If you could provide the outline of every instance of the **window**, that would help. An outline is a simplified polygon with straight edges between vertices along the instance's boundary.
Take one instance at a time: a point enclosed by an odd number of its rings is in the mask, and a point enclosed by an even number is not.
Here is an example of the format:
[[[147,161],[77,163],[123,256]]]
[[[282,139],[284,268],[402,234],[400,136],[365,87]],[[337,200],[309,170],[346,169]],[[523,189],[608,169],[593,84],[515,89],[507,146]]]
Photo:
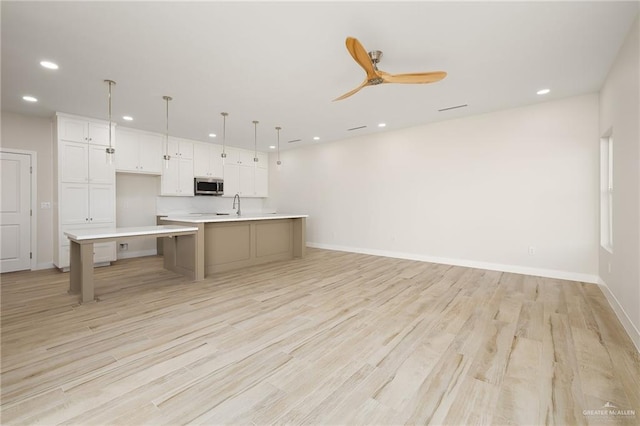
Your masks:
[[[613,196],[614,192],[613,185],[613,137],[612,132],[610,129],[601,140],[601,200],[600,204],[601,208],[601,217],[600,221],[601,229],[601,246],[612,253],[613,248]]]

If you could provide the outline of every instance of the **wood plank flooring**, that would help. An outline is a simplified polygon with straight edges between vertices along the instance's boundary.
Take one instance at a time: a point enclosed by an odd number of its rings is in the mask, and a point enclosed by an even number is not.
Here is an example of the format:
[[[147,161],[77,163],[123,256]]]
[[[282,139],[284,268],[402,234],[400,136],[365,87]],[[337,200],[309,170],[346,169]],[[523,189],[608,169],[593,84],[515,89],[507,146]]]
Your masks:
[[[306,259],[274,263],[226,273],[195,283],[162,268],[161,257],[122,260],[110,267],[95,270],[97,303],[78,305],[77,296],[67,294],[69,275],[52,270],[3,274],[1,278],[1,424],[258,424],[377,424],[511,424],[528,425],[551,424],[640,424],[640,358],[597,285],[309,248]],[[616,405],[618,412],[602,414],[605,404]]]

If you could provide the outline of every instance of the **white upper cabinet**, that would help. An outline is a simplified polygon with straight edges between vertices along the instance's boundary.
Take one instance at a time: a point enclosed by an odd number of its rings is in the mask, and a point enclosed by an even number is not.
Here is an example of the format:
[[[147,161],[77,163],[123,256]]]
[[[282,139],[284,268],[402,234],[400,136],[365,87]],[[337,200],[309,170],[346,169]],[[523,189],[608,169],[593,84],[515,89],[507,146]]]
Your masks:
[[[182,140],[170,137],[168,143],[168,152],[171,157],[175,157],[187,159],[193,159],[194,151],[194,143],[190,141]]]
[[[91,183],[95,183],[110,184],[114,183],[114,165],[108,162],[104,146],[90,144],[88,151],[88,165],[89,177],[88,181]]]
[[[120,172],[150,174],[158,175],[162,173],[163,143],[163,136],[159,134],[148,133],[130,129],[118,128],[118,142],[116,152],[116,171]]]
[[[65,117],[58,120],[58,136],[60,140],[88,143],[105,146],[109,146],[109,125],[104,123],[90,122],[86,120]],[[112,136],[115,140],[114,133],[115,127],[112,127]]]
[[[140,146],[140,159],[139,163],[141,172],[144,173],[161,174],[163,158],[163,138],[161,135],[153,134],[144,134],[139,138]]]
[[[61,140],[58,147],[60,160],[58,170],[61,182],[76,183],[87,183],[89,178],[88,165],[88,156],[89,144],[82,142],[70,142]]]
[[[194,196],[194,162],[193,158],[194,150],[194,142],[170,137],[168,143],[168,151],[170,156],[169,167],[162,169],[161,188],[161,195],[166,196]]]
[[[164,168],[161,180],[161,195],[166,196],[194,196],[194,184],[193,163],[193,159],[184,159],[177,157],[172,157],[169,162],[169,168]]]
[[[217,177],[222,178],[224,173],[223,170],[223,160],[221,156],[222,150],[222,146],[220,145],[200,142],[194,142],[194,153],[193,157],[194,163],[194,177]]]
[[[257,167],[254,171],[254,189],[256,197],[268,197],[268,169],[265,167]]]
[[[255,152],[253,151],[236,148],[226,148],[227,157],[224,163],[224,196],[234,196],[236,193],[244,197],[268,197],[268,154],[257,152],[258,162],[254,161]]]
[[[99,183],[112,184],[114,181],[114,165],[108,163],[104,146],[73,142],[61,141],[58,148],[60,152],[61,163],[65,166],[59,168],[59,173],[61,182],[74,183]]]

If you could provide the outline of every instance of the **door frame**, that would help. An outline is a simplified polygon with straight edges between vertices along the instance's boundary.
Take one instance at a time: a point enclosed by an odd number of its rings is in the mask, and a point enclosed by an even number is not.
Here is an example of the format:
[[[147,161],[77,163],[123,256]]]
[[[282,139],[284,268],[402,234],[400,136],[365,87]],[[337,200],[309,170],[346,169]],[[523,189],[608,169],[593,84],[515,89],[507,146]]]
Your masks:
[[[37,213],[38,209],[36,208],[37,202],[37,152],[35,151],[8,148],[0,146],[0,152],[15,154],[28,155],[30,158],[30,164],[31,168],[30,173],[30,190],[31,194],[30,201],[31,219],[30,223],[31,241],[31,246],[30,250],[31,254],[30,265],[30,270],[36,270],[38,265],[37,260]]]

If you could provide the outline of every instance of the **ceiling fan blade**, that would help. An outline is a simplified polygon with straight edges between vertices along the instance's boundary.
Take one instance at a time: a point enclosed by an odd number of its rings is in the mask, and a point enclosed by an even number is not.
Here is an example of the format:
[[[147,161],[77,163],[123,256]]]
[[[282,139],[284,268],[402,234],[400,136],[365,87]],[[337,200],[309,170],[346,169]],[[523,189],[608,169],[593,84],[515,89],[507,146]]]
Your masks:
[[[346,98],[351,96],[356,93],[364,87],[370,84],[368,82],[366,79],[363,83],[354,89],[348,92],[333,100],[334,101],[342,100]]]
[[[368,54],[366,50],[359,41],[355,38],[351,37],[347,37],[346,41],[346,45],[347,49],[356,62],[364,69],[367,75],[367,79],[370,79],[378,77],[378,74],[371,59]]]
[[[422,84],[431,83],[439,81],[443,79],[447,76],[447,73],[442,71],[438,71],[434,72],[417,73],[399,74],[390,74],[383,72],[379,72],[381,77],[385,83],[417,84]]]

